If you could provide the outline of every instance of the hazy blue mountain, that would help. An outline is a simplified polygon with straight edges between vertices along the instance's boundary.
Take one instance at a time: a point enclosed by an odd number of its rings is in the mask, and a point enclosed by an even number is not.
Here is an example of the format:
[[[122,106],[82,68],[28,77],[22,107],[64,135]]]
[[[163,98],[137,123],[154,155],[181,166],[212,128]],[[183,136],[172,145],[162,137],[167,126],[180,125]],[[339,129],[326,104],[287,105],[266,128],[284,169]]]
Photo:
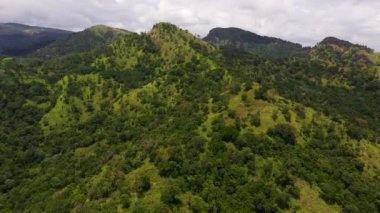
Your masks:
[[[14,56],[23,55],[29,53],[50,43],[58,39],[63,38],[71,34],[73,32],[57,29],[40,27],[36,26],[30,26],[21,24],[13,23],[0,23],[0,55],[10,56]]]

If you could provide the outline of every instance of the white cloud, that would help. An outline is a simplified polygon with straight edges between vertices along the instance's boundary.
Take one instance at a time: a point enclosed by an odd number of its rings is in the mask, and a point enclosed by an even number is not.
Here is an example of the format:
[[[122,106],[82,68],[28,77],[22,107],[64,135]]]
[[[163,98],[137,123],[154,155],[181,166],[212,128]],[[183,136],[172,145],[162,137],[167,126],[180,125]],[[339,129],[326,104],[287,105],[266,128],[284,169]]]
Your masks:
[[[185,1],[181,0],[56,0],[0,0],[0,22],[18,22],[28,24],[76,30],[81,29],[97,24],[103,24],[135,31],[148,31],[155,23],[163,21],[171,22],[198,34],[205,35],[212,27],[227,27],[231,26],[238,27],[260,34],[278,37],[308,45],[312,45],[328,36],[333,36],[367,45],[380,51],[380,17],[379,13],[380,1],[376,0],[257,0],[210,0],[206,1],[200,0]]]

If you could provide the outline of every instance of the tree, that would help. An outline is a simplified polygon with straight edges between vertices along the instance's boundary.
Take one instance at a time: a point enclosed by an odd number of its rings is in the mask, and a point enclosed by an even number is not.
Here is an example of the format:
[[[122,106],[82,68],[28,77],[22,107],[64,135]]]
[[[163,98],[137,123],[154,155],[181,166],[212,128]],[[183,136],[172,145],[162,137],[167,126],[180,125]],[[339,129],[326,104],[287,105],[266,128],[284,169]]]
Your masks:
[[[286,193],[281,193],[277,196],[276,201],[277,205],[282,209],[288,209],[290,206],[290,196]]]
[[[250,124],[256,127],[259,127],[261,125],[260,112],[255,113],[257,114],[251,115],[250,123],[252,123]]]
[[[220,132],[222,140],[224,141],[231,142],[236,140],[239,135],[239,131],[237,130],[235,126],[230,125],[222,128]]]
[[[181,192],[179,187],[174,183],[172,183],[161,192],[161,201],[168,205],[177,205],[181,203],[181,202],[177,197],[180,193]]]
[[[136,192],[140,195],[141,195],[145,192],[149,191],[151,187],[150,178],[149,176],[145,175],[142,176],[142,177],[137,180],[136,179],[135,187],[134,185]]]
[[[294,145],[296,142],[296,129],[292,126],[288,124],[279,124],[275,126],[275,127],[268,130],[268,135],[272,136],[273,137],[278,137],[282,139],[285,142],[291,145]]]

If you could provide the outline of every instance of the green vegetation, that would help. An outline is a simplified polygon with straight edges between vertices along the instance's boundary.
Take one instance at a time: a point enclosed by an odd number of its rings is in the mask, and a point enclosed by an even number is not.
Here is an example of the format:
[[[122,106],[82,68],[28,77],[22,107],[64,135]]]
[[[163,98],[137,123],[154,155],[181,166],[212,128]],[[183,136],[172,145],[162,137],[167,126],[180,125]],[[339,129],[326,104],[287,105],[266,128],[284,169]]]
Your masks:
[[[98,25],[87,29],[81,32],[75,33],[72,34],[51,44],[44,47],[38,50],[31,55],[38,57],[45,57],[50,58],[76,53],[93,51],[99,49],[105,45],[122,36],[131,33],[125,30],[113,28],[102,25]]]
[[[328,39],[305,53],[307,57],[285,57],[257,55],[229,45],[221,49],[171,24],[159,23],[148,33],[136,34],[100,26],[94,27],[52,44],[30,57],[0,59],[0,212],[299,212],[380,212],[380,146],[380,99],[377,54],[361,46]],[[86,39],[100,41],[95,45],[81,47]],[[364,56],[354,60],[359,53],[371,59],[371,63],[365,63]]]

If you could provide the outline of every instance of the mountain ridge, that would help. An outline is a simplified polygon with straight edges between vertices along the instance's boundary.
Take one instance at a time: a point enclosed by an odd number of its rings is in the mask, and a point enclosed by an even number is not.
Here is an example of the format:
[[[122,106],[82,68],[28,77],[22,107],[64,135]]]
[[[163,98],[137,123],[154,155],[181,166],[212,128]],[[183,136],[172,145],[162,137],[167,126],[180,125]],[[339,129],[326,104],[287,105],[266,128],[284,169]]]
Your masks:
[[[250,31],[235,27],[215,27],[209,31],[208,35],[204,36],[203,40],[213,43],[219,46],[230,46],[239,48],[258,53],[264,54],[266,48],[268,49],[272,48],[274,50],[268,50],[273,52],[290,51],[294,51],[298,52],[293,54],[297,56],[301,55],[301,52],[306,53],[311,47],[303,47],[301,44],[274,37],[260,35]],[[37,34],[44,31],[50,30],[56,33],[62,33],[67,35],[72,34],[76,34],[82,32],[91,31],[98,34],[103,30],[110,31],[110,29],[121,32],[127,32],[131,33],[131,31],[111,27],[104,25],[95,25],[79,32],[75,32],[47,27],[33,26],[17,23],[2,23],[0,27],[0,36],[6,35],[7,33],[14,36],[18,34]],[[328,36],[313,46],[314,47],[318,46],[318,44],[333,45],[337,45],[346,48],[355,46],[364,50],[374,52],[374,50],[362,45],[349,42],[332,36]],[[45,44],[58,40],[61,36],[48,41],[44,44],[40,44],[39,47],[45,46]],[[162,25],[168,24],[170,23],[161,22],[153,26],[153,29]],[[249,47],[249,43],[251,43],[260,46]],[[28,52],[34,51],[40,48],[34,48]],[[269,47],[272,43],[276,47]],[[23,32],[19,29],[24,29],[27,31]],[[8,26],[8,29],[5,29],[4,26]],[[255,48],[260,49],[255,52]],[[285,56],[280,54],[280,58]],[[244,47],[247,42],[248,46]],[[265,47],[259,45],[267,45]],[[175,25],[171,25],[176,27]]]
[[[10,56],[24,55],[32,52],[41,47],[53,42],[58,39],[65,37],[71,34],[73,32],[58,29],[41,27],[24,25],[25,24],[9,23],[0,24],[0,55],[12,55]]]
[[[363,45],[359,44],[355,44],[349,41],[344,40],[334,37],[330,36],[325,38],[320,42],[317,44],[323,44],[330,45],[328,44],[336,45],[342,47],[348,48],[353,47],[357,47],[367,51],[374,52],[374,50],[367,47]]]
[[[236,41],[243,41],[259,43],[268,44],[274,42],[286,43],[296,45],[302,47],[302,45],[297,43],[295,43],[278,38],[266,36],[262,36],[252,32],[239,28],[235,27],[231,27],[225,28],[218,27],[210,30],[209,34],[204,38],[205,40],[222,39],[231,39],[231,40]],[[233,34],[232,35],[232,40],[230,35],[229,33]]]
[[[212,29],[209,33],[204,39],[205,40],[215,44],[218,46],[233,47],[242,49],[250,52],[268,57],[269,56],[274,58],[297,57],[306,57],[309,48],[303,48],[301,44],[294,43],[277,38],[259,35],[255,33],[238,28],[232,27],[227,28],[216,28]]]
[[[36,32],[34,33],[38,33],[40,31],[44,31],[49,30],[59,32],[68,33],[72,33],[72,31],[55,28],[38,26],[26,25],[27,24],[14,23],[10,22],[8,23],[0,23],[0,35],[2,35],[10,31],[13,33],[22,33],[25,31],[31,31],[35,30]],[[7,27],[9,28],[6,28]]]
[[[33,55],[48,57],[56,57],[57,55],[55,54],[64,55],[74,53],[90,51],[95,49],[100,46],[104,45],[121,36],[132,33],[128,31],[123,29],[113,28],[108,26],[102,25],[96,25],[79,32],[73,33],[66,37],[58,40],[44,47],[37,50]],[[55,55],[52,55],[53,52]]]

